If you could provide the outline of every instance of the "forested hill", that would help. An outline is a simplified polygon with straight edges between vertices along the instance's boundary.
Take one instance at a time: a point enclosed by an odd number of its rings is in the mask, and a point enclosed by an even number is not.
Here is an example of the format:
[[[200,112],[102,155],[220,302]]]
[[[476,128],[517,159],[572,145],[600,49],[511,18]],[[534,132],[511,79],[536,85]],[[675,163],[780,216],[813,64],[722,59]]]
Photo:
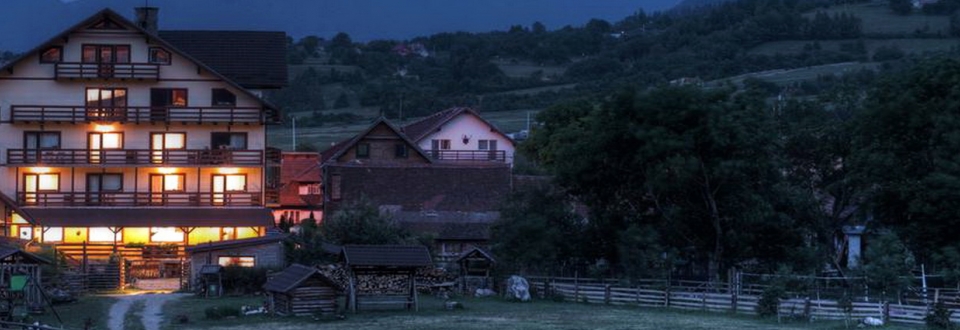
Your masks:
[[[382,113],[391,118],[410,118],[425,115],[453,106],[476,106],[487,112],[542,109],[567,100],[601,98],[623,87],[640,87],[677,82],[719,85],[726,83],[763,85],[773,96],[786,90],[794,96],[817,95],[835,83],[828,76],[864,70],[895,67],[905,58],[953,50],[960,25],[953,14],[960,0],[945,0],[922,9],[900,10],[896,3],[903,1],[847,1],[837,5],[835,0],[745,0],[713,3],[690,13],[629,13],[620,21],[589,20],[582,25],[549,28],[537,22],[511,26],[502,31],[483,33],[450,32],[406,40],[378,40],[359,44],[343,33],[329,38],[313,36],[288,41],[292,82],[288,88],[269,96],[302,126],[342,126],[361,122]],[[347,130],[323,137],[314,147],[325,145],[351,133]]]

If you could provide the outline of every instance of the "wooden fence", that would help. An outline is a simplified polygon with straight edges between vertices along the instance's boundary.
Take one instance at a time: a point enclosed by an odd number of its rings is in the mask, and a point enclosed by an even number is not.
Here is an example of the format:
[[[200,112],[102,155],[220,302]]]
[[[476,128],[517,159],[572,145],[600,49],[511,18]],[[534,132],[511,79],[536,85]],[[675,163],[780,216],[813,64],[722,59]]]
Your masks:
[[[756,309],[761,296],[758,290],[731,290],[732,286],[702,282],[683,282],[647,281],[631,286],[620,285],[614,280],[588,280],[573,278],[528,277],[531,291],[541,298],[562,296],[565,301],[658,308],[670,308],[688,310],[756,315]],[[960,324],[960,308],[952,304],[958,296],[957,292],[942,292],[938,290],[933,290],[927,305],[911,300],[906,300],[894,303],[879,301],[852,301],[852,310],[848,316],[838,302],[834,300],[798,296],[780,300],[778,317],[813,321],[818,320],[841,320],[848,318],[853,320],[871,317],[882,319],[893,323],[914,324],[923,324],[931,306],[942,299],[946,304],[951,299],[947,305],[952,310],[951,321]]]

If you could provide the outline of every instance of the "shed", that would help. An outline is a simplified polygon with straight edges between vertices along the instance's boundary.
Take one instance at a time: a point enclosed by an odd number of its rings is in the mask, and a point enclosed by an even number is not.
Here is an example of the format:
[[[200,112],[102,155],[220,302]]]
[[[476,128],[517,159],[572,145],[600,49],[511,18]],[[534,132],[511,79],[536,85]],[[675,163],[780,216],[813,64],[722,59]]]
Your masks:
[[[264,288],[268,293],[270,310],[275,314],[284,316],[291,315],[299,316],[310,315],[317,313],[328,314],[335,313],[337,309],[336,300],[337,294],[340,290],[339,285],[317,269],[299,264],[294,264],[270,279],[264,284]]]
[[[350,270],[348,305],[351,311],[356,312],[360,306],[399,305],[407,309],[419,310],[418,299],[416,289],[416,271],[420,268],[433,266],[429,252],[425,246],[417,245],[346,245],[342,247],[341,258],[346,267]]]
[[[284,253],[282,242],[290,234],[268,234],[267,236],[206,243],[190,246],[185,249],[190,259],[192,285],[199,285],[201,268],[206,265],[219,265],[223,266],[234,265],[279,269],[285,266]]]
[[[491,253],[480,247],[472,247],[461,254],[455,261],[459,265],[460,273],[460,285],[463,293],[468,294],[478,289],[482,288],[489,289],[492,282],[491,275],[491,271],[496,262]]]

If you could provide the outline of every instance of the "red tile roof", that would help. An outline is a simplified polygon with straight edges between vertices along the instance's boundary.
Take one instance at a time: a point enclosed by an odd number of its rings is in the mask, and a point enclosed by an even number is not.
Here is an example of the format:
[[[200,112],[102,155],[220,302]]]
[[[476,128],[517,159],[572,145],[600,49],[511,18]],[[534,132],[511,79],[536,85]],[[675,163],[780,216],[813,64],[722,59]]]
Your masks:
[[[285,206],[307,206],[307,202],[301,197],[299,190],[300,183],[319,183],[321,180],[321,174],[319,160],[319,154],[314,152],[283,152],[282,157],[280,175],[280,205]]]

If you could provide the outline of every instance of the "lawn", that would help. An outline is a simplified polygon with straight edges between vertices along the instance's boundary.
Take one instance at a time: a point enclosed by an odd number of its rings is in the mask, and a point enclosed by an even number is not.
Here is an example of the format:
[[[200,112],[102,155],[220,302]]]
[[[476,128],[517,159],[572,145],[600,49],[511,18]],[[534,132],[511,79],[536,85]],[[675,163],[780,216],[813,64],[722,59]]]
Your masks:
[[[108,296],[87,295],[81,297],[78,301],[71,303],[55,305],[54,307],[56,311],[60,316],[63,326],[70,329],[83,329],[86,321],[89,318],[95,329],[106,329],[107,327],[109,309],[115,299]],[[40,315],[31,316],[31,322],[36,321],[53,326],[61,326],[54,313],[48,309],[44,314]]]
[[[191,323],[175,326],[165,323],[169,328],[198,329],[255,329],[286,330],[323,328],[336,330],[395,329],[455,329],[462,330],[523,329],[542,330],[563,329],[713,329],[723,330],[778,329],[845,329],[843,322],[790,323],[780,324],[773,320],[745,316],[716,313],[685,312],[672,310],[539,301],[531,303],[513,303],[494,298],[479,299],[463,298],[464,310],[443,311],[441,299],[423,298],[420,312],[405,311],[367,312],[346,315],[346,320],[337,320],[333,318],[317,321],[309,317],[283,318],[259,316],[213,321],[191,318]],[[180,301],[174,309],[196,313],[202,318],[202,309],[215,303],[195,299]],[[242,298],[226,298],[221,302],[236,305]],[[884,329],[912,329],[907,327],[888,326]]]

